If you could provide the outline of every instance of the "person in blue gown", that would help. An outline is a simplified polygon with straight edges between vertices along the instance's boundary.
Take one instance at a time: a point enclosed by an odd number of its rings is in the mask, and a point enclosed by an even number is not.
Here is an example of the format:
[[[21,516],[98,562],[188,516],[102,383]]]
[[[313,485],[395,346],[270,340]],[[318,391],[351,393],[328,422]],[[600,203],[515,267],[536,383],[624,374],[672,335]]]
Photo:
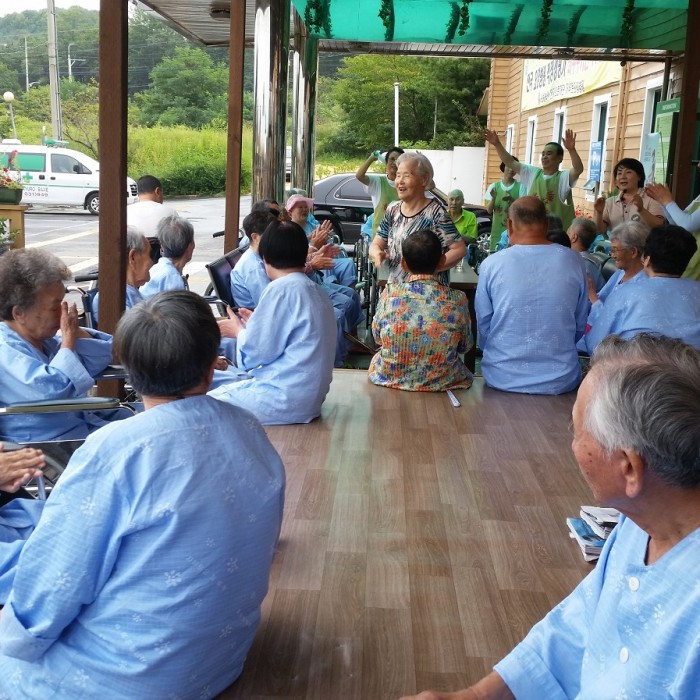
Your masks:
[[[125,306],[128,310],[145,299],[138,288],[148,281],[150,273],[153,268],[153,262],[151,256],[151,246],[146,236],[138,229],[132,226],[127,226],[126,245],[127,258],[126,263],[126,285]],[[99,312],[100,294],[98,291],[92,302],[92,314],[95,327],[99,322]]]
[[[308,245],[303,229],[292,222],[274,222],[267,227],[260,241],[259,252],[271,283],[264,290],[254,311],[239,309],[240,318],[231,311],[229,320],[220,321],[223,334],[237,339],[237,369],[231,368],[218,386],[209,393],[219,400],[247,408],[264,424],[308,423],[318,416],[331,382],[335,349],[336,327],[332,304],[324,291],[304,274]]]
[[[270,282],[258,250],[261,235],[270,223],[277,220],[268,210],[255,209],[243,220],[243,227],[250,245],[230,274],[231,293],[237,305],[251,309],[256,307],[264,290]],[[324,248],[308,258],[305,270],[311,279],[319,284],[332,301],[336,323],[336,349],[334,366],[341,367],[348,353],[349,344],[345,334],[353,334],[363,317],[360,298],[355,290],[343,285],[324,281],[321,275],[315,270],[315,266],[333,264],[334,259],[325,255]]]
[[[587,350],[591,355],[606,336],[614,334],[626,339],[642,332],[650,332],[681,339],[700,350],[700,282],[681,277],[697,249],[697,244],[693,235],[684,229],[673,224],[652,229],[645,243],[643,260],[646,274],[637,283],[625,285],[608,298],[589,331],[584,337]]]
[[[575,343],[584,333],[589,306],[585,264],[579,253],[547,240],[547,222],[544,204],[537,197],[520,197],[510,205],[508,220],[511,247],[485,259],[480,267],[475,302],[479,343],[483,351],[482,370],[485,382],[491,387],[504,391],[539,394],[561,394],[576,389],[581,380],[581,369]]]
[[[194,231],[192,224],[186,219],[174,214],[160,220],[157,229],[157,234],[161,250],[161,256],[150,272],[150,279],[140,283],[139,291],[143,297],[151,296],[161,291],[186,289],[187,287],[183,272],[185,266],[191,259],[195,248]]]
[[[112,337],[106,333],[80,327],[76,307],[64,301],[65,289],[64,282],[72,277],[70,271],[60,259],[42,248],[11,250],[0,257],[0,400],[3,405],[24,402],[85,397],[94,384],[94,377],[112,363]],[[0,439],[16,442],[32,442],[67,439],[83,439],[93,430],[105,423],[105,413],[83,412],[4,415],[0,416]]]
[[[128,311],[118,325],[114,341],[135,389],[143,396],[145,411],[128,420],[113,423],[91,435],[75,453],[46,504],[43,515],[20,555],[12,589],[0,621],[0,696],[33,700],[71,700],[102,697],[118,700],[157,698],[213,698],[239,677],[258,625],[282,520],[285,478],[284,466],[254,415],[238,407],[226,405],[207,396],[220,338],[218,326],[205,300],[185,290],[159,293]]]
[[[681,341],[641,334],[628,341],[613,336],[603,341],[579,390],[573,410],[573,453],[597,503],[620,510],[621,520],[607,540],[595,569],[558,605],[551,610],[507,656],[495,665],[493,672],[468,689],[455,692],[423,692],[413,700],[547,700],[634,698],[691,700],[699,697],[700,681],[700,586],[698,582],[700,559],[700,352]]]
[[[35,527],[43,510],[44,501],[15,496],[28,481],[42,475],[41,470],[45,463],[43,454],[40,450],[29,447],[14,449],[0,442],[0,605],[4,605],[10,592],[18,559],[25,542]]]

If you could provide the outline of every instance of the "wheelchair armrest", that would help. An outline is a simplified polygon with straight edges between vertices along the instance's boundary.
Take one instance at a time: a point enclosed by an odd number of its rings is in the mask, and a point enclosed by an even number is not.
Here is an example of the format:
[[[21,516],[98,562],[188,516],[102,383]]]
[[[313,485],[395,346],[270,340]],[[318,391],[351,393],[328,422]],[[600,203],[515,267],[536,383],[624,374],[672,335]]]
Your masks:
[[[86,410],[102,410],[119,408],[121,404],[118,399],[114,398],[96,397],[85,397],[72,399],[48,400],[10,404],[0,408],[0,415],[6,415],[36,413],[63,412]]]

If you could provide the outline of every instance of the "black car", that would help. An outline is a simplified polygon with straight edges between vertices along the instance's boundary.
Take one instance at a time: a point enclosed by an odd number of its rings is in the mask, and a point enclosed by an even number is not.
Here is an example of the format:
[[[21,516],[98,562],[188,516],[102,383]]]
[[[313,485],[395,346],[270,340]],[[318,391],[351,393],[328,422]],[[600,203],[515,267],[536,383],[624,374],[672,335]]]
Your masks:
[[[354,173],[345,173],[330,176],[317,182],[314,188],[314,215],[319,221],[330,219],[333,224],[334,231],[342,243],[353,244],[360,238],[360,229],[373,212],[372,202],[367,188],[355,177]],[[464,209],[474,212],[477,218],[479,240],[487,240],[487,250],[491,226],[491,217],[483,207],[465,203]],[[442,198],[436,195],[444,203]]]

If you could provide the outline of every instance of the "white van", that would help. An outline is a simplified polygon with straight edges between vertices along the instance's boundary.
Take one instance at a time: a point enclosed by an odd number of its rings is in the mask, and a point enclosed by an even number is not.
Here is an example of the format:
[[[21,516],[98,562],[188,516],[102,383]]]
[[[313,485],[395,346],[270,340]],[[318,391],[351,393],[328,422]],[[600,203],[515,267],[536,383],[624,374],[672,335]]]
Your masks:
[[[99,162],[80,152],[62,147],[26,145],[4,141],[0,145],[0,165],[6,166],[9,154],[16,150],[15,165],[20,171],[24,186],[22,204],[29,204],[53,206],[80,206],[94,215],[99,214]],[[137,186],[134,180],[127,178],[127,205],[137,201]]]

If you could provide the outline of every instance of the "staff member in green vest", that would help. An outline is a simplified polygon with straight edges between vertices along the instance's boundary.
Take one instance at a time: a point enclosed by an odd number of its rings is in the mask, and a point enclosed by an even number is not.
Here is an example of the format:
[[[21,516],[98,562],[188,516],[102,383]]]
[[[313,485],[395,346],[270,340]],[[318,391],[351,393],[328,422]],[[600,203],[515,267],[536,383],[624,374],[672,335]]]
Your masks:
[[[571,189],[576,183],[584,168],[582,161],[575,147],[576,135],[572,130],[567,129],[562,140],[563,146],[558,143],[552,142],[546,144],[541,155],[542,168],[517,162],[501,143],[498,134],[488,128],[485,132],[485,140],[494,146],[503,163],[520,176],[520,181],[527,189],[529,195],[534,196],[544,202],[548,214],[558,215],[565,230],[569,227],[575,215]],[[573,166],[567,170],[558,170],[564,155],[564,149],[568,150]]]
[[[700,281],[700,196],[696,197],[683,211],[674,200],[670,190],[662,184],[650,183],[644,188],[647,194],[663,206],[666,217],[670,223],[681,226],[693,234],[698,244],[698,249],[692,257],[681,277]],[[698,166],[700,171],[700,162]]]
[[[373,238],[383,218],[387,206],[393,201],[399,200],[394,182],[397,172],[397,159],[405,150],[393,145],[384,155],[385,169],[386,176],[378,174],[367,174],[367,171],[373,162],[379,160],[379,151],[373,152],[357,170],[355,176],[360,182],[368,187],[374,209],[371,234]]]

